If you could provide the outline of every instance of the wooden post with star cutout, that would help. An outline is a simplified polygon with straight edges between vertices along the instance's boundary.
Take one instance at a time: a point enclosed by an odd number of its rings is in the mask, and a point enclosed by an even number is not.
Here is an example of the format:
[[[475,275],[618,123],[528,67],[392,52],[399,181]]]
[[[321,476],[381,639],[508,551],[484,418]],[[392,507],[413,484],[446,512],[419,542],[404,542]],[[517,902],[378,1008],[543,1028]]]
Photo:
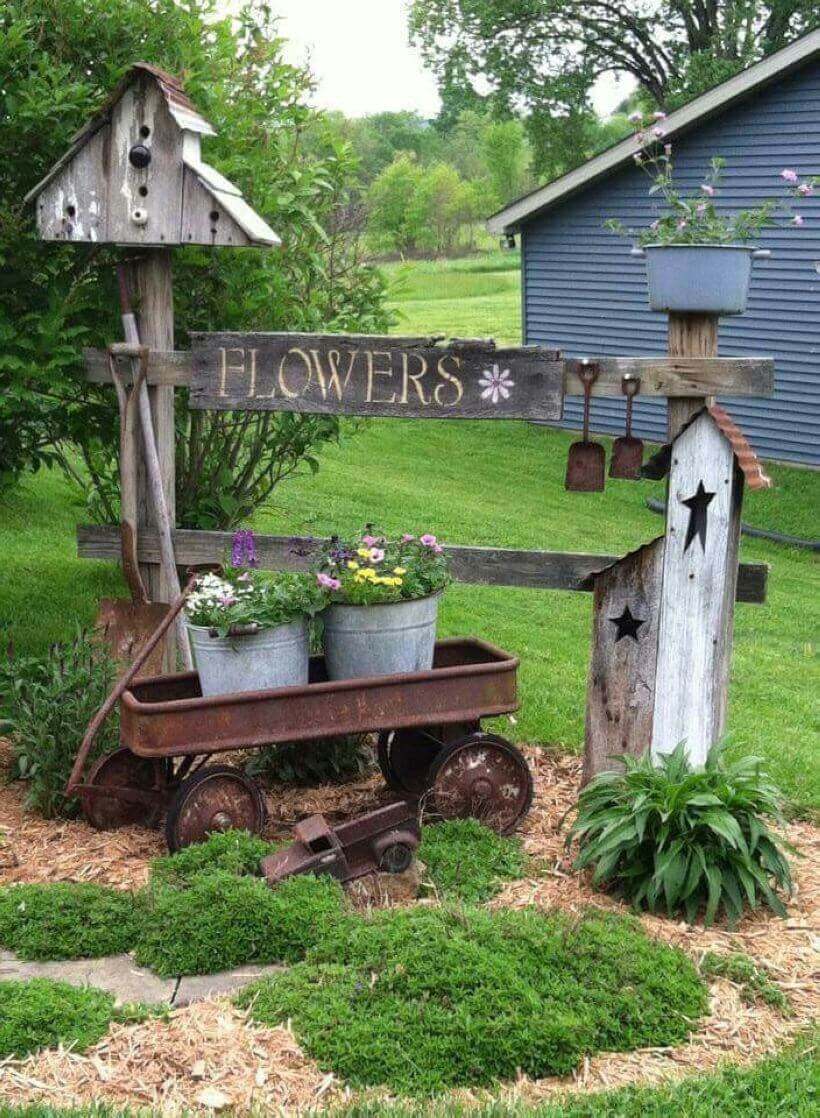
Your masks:
[[[584,780],[616,766],[618,755],[667,754],[683,741],[691,763],[700,766],[725,729],[738,565],[741,509],[744,486],[757,490],[771,484],[739,428],[720,406],[702,407],[644,467],[645,476],[658,479],[668,475],[666,534],[584,580],[594,592],[593,637],[588,686]]]

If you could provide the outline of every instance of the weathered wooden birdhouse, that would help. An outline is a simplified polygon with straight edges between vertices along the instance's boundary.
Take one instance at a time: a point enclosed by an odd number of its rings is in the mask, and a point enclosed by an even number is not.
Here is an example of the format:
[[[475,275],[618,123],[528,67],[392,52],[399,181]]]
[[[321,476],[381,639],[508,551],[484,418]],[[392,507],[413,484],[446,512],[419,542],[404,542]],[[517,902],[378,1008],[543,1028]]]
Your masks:
[[[73,137],[71,146],[40,183],[27,194],[26,201],[36,200],[38,230],[44,240],[168,248],[176,245],[243,246],[280,244],[277,235],[243,198],[239,189],[201,159],[201,136],[216,135],[212,126],[200,115],[177,78],[149,64],[140,61],[132,66],[100,111]]]
[[[734,605],[737,594],[740,517],[744,483],[754,490],[772,485],[742,433],[723,409],[716,405],[699,410],[670,442],[643,468],[644,477],[668,477],[666,534],[587,579],[595,593],[592,653],[588,686],[585,777],[612,767],[611,755],[643,753],[650,746],[654,756],[670,752],[683,740],[690,760],[699,766],[724,730],[731,655]]]

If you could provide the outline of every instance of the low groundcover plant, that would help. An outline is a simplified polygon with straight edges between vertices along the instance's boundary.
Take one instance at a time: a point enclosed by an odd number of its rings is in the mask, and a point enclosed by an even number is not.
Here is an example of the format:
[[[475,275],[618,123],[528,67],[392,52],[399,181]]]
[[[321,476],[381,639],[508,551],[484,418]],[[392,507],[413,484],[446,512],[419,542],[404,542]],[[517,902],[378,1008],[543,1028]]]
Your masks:
[[[444,589],[449,581],[448,566],[442,546],[434,535],[427,533],[417,537],[407,533],[394,540],[375,532],[369,525],[361,537],[352,541],[344,541],[335,536],[321,557],[316,577],[317,584],[329,595],[331,601],[354,605],[370,605],[419,599]]]
[[[637,908],[664,909],[670,916],[681,911],[692,924],[703,906],[705,924],[712,924],[721,906],[731,924],[740,918],[746,904],[754,909],[762,901],[781,916],[786,910],[776,890],[790,894],[793,885],[785,853],[793,848],[769,829],[766,819],[782,824],[780,798],[758,758],[746,757],[734,762],[726,761],[724,744],[714,745],[702,770],[690,766],[682,743],[671,753],[654,761],[648,753],[638,759],[624,755],[624,771],[599,773],[581,792],[568,841],[577,840],[579,848],[575,869],[594,867],[593,884],[617,891]]]
[[[638,230],[627,227],[618,219],[609,219],[604,225],[612,232],[630,237],[641,245],[716,245],[743,244],[754,238],[766,227],[789,224],[799,228],[805,224],[805,218],[793,209],[794,203],[813,195],[820,181],[818,177],[801,177],[794,168],[785,168],[778,174],[787,191],[782,199],[767,199],[756,206],[731,213],[720,210],[720,191],[726,160],[718,155],[711,159],[709,170],[695,195],[686,196],[675,186],[672,144],[667,139],[663,113],[659,112],[648,120],[639,111],[629,118],[639,127],[636,136],[643,149],[634,156],[635,161],[651,178],[650,196],[661,198],[666,208],[649,226]]]

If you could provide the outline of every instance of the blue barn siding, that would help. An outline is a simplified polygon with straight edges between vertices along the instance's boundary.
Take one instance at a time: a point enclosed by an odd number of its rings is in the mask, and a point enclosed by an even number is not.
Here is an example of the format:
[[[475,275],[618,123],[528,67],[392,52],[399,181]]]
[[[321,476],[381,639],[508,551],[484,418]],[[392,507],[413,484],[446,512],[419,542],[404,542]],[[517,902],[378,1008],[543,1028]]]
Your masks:
[[[666,316],[648,310],[644,262],[629,255],[631,243],[602,229],[603,219],[616,216],[632,227],[644,227],[654,217],[646,173],[633,166],[619,170],[526,224],[522,232],[525,341],[556,346],[570,355],[656,355],[666,352]],[[721,356],[774,356],[777,388],[772,399],[735,398],[724,402],[762,457],[820,465],[820,273],[820,196],[816,195],[799,206],[806,223],[802,229],[780,228],[764,232],[757,243],[773,252],[769,260],[755,262],[748,312],[720,320]],[[697,191],[712,155],[723,155],[728,163],[720,203],[732,211],[784,192],[778,174],[785,167],[797,168],[801,175],[820,175],[820,63],[814,62],[692,130],[674,143],[676,178],[686,192]],[[655,400],[636,404],[636,426],[640,436],[662,442],[665,436],[665,405]],[[597,432],[622,432],[623,402],[601,399],[593,402],[592,425]],[[579,427],[582,407],[578,398],[566,398],[564,426]]]

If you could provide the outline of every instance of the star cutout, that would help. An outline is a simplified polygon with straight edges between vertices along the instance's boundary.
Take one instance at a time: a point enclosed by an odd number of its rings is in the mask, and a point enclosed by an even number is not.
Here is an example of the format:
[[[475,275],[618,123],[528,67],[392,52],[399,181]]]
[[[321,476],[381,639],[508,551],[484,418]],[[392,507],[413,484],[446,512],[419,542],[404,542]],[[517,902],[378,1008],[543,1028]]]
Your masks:
[[[700,481],[695,494],[689,498],[683,499],[682,503],[688,507],[690,512],[684,547],[684,551],[688,550],[690,545],[696,537],[700,538],[702,548],[705,552],[707,524],[707,508],[716,493],[706,491],[702,481]]]
[[[617,635],[615,638],[615,643],[628,636],[637,642],[639,628],[645,624],[646,620],[635,618],[632,614],[627,604],[619,617],[609,618],[610,622],[616,626],[617,630]]]

